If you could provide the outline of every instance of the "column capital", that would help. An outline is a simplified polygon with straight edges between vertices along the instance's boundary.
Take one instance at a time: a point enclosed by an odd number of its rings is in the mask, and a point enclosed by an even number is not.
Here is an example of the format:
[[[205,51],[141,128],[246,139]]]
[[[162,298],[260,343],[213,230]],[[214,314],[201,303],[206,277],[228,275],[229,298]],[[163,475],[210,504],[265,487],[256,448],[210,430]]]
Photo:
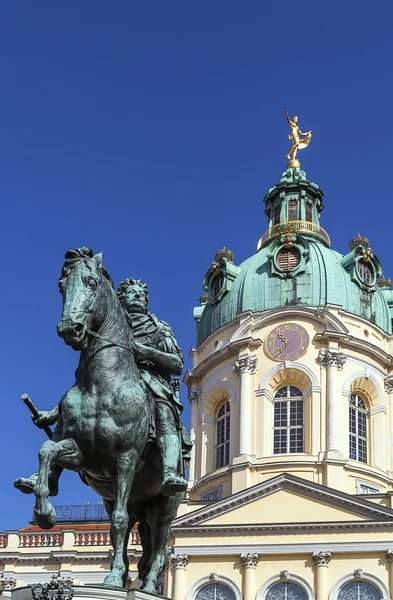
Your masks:
[[[233,366],[233,370],[239,374],[245,373],[254,374],[256,371],[258,359],[255,355],[248,355],[250,356],[239,357],[235,362]]]
[[[241,558],[243,565],[244,568],[255,568],[257,565],[259,561],[259,555],[256,553],[241,553]]]
[[[190,405],[197,404],[199,403],[201,399],[202,389],[200,388],[192,388],[194,389],[189,389],[189,393],[188,398]]]
[[[393,376],[388,376],[384,378],[384,388],[387,393],[393,393]]]
[[[180,568],[186,568],[189,563],[189,558],[187,554],[172,554],[170,558],[175,569]]]
[[[16,586],[16,579],[13,577],[1,577],[0,580],[0,591],[6,591],[13,590]]]
[[[388,560],[390,564],[393,564],[393,549],[388,549],[386,553],[387,555]]]
[[[327,566],[331,559],[332,553],[329,551],[321,551],[317,552],[313,552],[312,556],[315,563],[317,567],[323,566]]]
[[[321,349],[318,355],[318,359],[322,367],[325,368],[336,366],[338,370],[342,370],[347,358],[345,355],[338,350]]]

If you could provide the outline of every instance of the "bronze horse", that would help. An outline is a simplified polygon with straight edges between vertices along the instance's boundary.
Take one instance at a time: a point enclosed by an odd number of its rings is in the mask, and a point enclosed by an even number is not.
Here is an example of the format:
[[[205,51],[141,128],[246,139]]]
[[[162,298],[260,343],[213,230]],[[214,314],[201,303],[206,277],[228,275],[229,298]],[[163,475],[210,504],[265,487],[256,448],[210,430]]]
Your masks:
[[[110,572],[105,579],[104,585],[125,587],[128,570],[127,546],[130,532],[135,523],[139,522],[143,554],[138,565],[138,572],[145,591],[155,594],[159,592],[160,576],[165,567],[171,525],[183,496],[182,492],[169,497],[161,494],[162,480],[160,459],[154,445],[149,440],[150,405],[138,371],[133,352],[133,335],[115,291],[109,274],[102,266],[101,255],[94,255],[90,249],[83,248],[67,252],[59,284],[63,299],[63,310],[57,332],[73,349],[81,352],[75,383],[60,401],[60,419],[56,430],[61,432],[60,441],[45,441],[39,452],[39,474],[34,490],[36,500],[34,509],[36,521],[41,528],[50,529],[55,523],[55,510],[48,500],[50,473],[61,467],[80,472],[85,482],[102,497],[109,516],[114,554]]]

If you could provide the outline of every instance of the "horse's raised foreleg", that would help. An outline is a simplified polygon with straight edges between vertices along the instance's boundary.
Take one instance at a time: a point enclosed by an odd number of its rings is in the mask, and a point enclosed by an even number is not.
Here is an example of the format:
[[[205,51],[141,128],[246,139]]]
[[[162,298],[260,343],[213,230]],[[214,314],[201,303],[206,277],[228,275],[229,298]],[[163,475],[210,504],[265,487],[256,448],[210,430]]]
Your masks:
[[[73,470],[80,470],[83,463],[83,456],[75,441],[71,439],[67,439],[59,442],[47,441],[42,444],[39,453],[39,469],[37,482],[34,488],[34,492],[36,499],[34,513],[37,524],[43,529],[50,529],[55,524],[56,520],[55,510],[48,500],[49,494],[49,478],[51,470],[54,464]]]
[[[144,580],[143,591],[153,594],[160,594],[160,584],[161,576],[165,568],[168,556],[168,543],[171,533],[171,524],[175,516],[180,502],[183,496],[182,492],[170,497],[165,496],[161,496],[161,501],[158,501],[154,506],[147,509],[146,514],[150,524],[151,530],[151,548],[150,567],[146,577]]]
[[[115,500],[113,510],[111,517],[111,535],[114,552],[114,556],[109,575],[105,579],[104,584],[119,587],[123,587],[123,578],[127,568],[124,559],[124,550],[125,546],[128,542],[129,530],[129,516],[127,507],[134,476],[137,460],[137,454],[135,450],[131,450],[118,456],[116,464],[115,487]]]

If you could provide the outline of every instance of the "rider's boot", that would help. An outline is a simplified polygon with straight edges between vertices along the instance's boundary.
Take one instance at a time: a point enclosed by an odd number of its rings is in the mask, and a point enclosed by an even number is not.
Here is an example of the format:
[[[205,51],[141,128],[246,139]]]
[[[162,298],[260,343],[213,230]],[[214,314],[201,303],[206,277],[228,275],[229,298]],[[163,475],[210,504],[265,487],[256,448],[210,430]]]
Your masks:
[[[171,496],[179,492],[183,492],[187,490],[188,484],[186,479],[178,474],[178,468],[180,453],[181,451],[179,438],[177,434],[164,434],[159,437],[158,443],[160,447],[163,469],[163,479],[162,494],[166,496]]]
[[[20,491],[25,494],[30,494],[34,493],[34,488],[37,483],[38,479],[38,471],[27,478],[20,477],[14,481],[14,487]],[[61,473],[63,469],[56,465],[50,472],[48,484],[49,484],[49,496],[57,496],[58,492],[58,480]]]

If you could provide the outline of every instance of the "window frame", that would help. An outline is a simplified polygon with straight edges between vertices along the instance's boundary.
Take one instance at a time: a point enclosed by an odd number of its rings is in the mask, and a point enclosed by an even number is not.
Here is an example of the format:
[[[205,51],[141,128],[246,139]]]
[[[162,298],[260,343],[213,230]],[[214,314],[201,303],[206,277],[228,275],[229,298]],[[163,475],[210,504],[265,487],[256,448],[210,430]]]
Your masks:
[[[289,199],[288,202],[288,221],[297,221],[298,219],[298,201],[295,199]],[[295,215],[293,218],[293,214]]]
[[[304,394],[299,387],[291,384],[284,384],[279,387],[274,394],[273,403],[273,455],[288,454],[301,454],[305,452],[305,409]],[[291,450],[291,431],[297,431],[301,429],[301,449]],[[298,403],[301,402],[301,426],[295,418],[295,423],[291,425],[291,419],[294,412],[292,409],[294,402]],[[282,413],[285,413],[286,425],[276,425],[276,419],[280,419],[281,424]],[[277,396],[278,392],[286,388],[286,396]],[[291,396],[291,388],[299,391],[301,395],[295,395]],[[296,447],[298,447],[299,438],[296,434],[293,441]],[[281,451],[281,444],[283,437],[285,438],[285,451]],[[275,432],[285,432],[284,436],[276,435]],[[295,405],[295,417],[297,417],[297,409],[299,405]],[[285,409],[281,410],[281,405],[285,405]],[[276,451],[276,440],[278,445]],[[280,405],[280,410],[275,409],[279,407]]]
[[[212,582],[212,574],[207,577],[206,576],[196,581],[189,589],[185,600],[195,600],[196,596],[203,587],[208,584]],[[220,583],[227,586],[235,595],[235,600],[242,600],[242,594],[240,590],[234,582],[227,577],[219,574],[214,574],[216,578],[212,583]]]
[[[285,247],[280,248],[276,255],[276,259],[277,267],[283,272],[291,272],[296,270],[299,266],[302,260],[302,256],[300,250],[295,246],[289,248],[283,248]],[[288,257],[292,254],[293,257],[296,257],[296,264],[293,266],[290,265],[291,261]],[[280,256],[283,256],[286,255],[285,259],[286,263],[285,265],[280,264]]]
[[[369,431],[369,413],[365,399],[356,391],[350,394],[349,401],[349,425],[348,429],[349,453],[349,459],[359,462],[363,464],[368,464],[369,460],[369,441],[368,437]],[[364,424],[365,436],[358,432],[362,430],[362,415],[364,415]],[[363,403],[364,407],[359,407],[359,399]],[[351,431],[353,422],[355,426],[353,431]],[[354,399],[357,404],[352,404]],[[365,453],[365,458],[360,455]],[[352,418],[352,413],[354,414],[354,418]]]
[[[231,413],[229,400],[226,400],[221,403],[216,413],[215,426],[215,469],[219,469],[230,465],[230,449],[231,427]],[[219,428],[221,428],[221,423],[223,430],[223,441],[219,441]],[[219,452],[223,447],[223,462],[221,465],[221,459],[219,462]],[[224,407],[228,408],[220,415],[220,413]]]
[[[308,600],[315,600],[315,595],[313,587],[304,579],[293,573],[289,571],[288,576],[288,581],[292,582],[300,586],[306,593],[308,597]],[[271,577],[264,582],[259,589],[256,595],[256,600],[266,600],[266,595],[269,589],[274,585],[280,582],[281,578],[277,575]]]

